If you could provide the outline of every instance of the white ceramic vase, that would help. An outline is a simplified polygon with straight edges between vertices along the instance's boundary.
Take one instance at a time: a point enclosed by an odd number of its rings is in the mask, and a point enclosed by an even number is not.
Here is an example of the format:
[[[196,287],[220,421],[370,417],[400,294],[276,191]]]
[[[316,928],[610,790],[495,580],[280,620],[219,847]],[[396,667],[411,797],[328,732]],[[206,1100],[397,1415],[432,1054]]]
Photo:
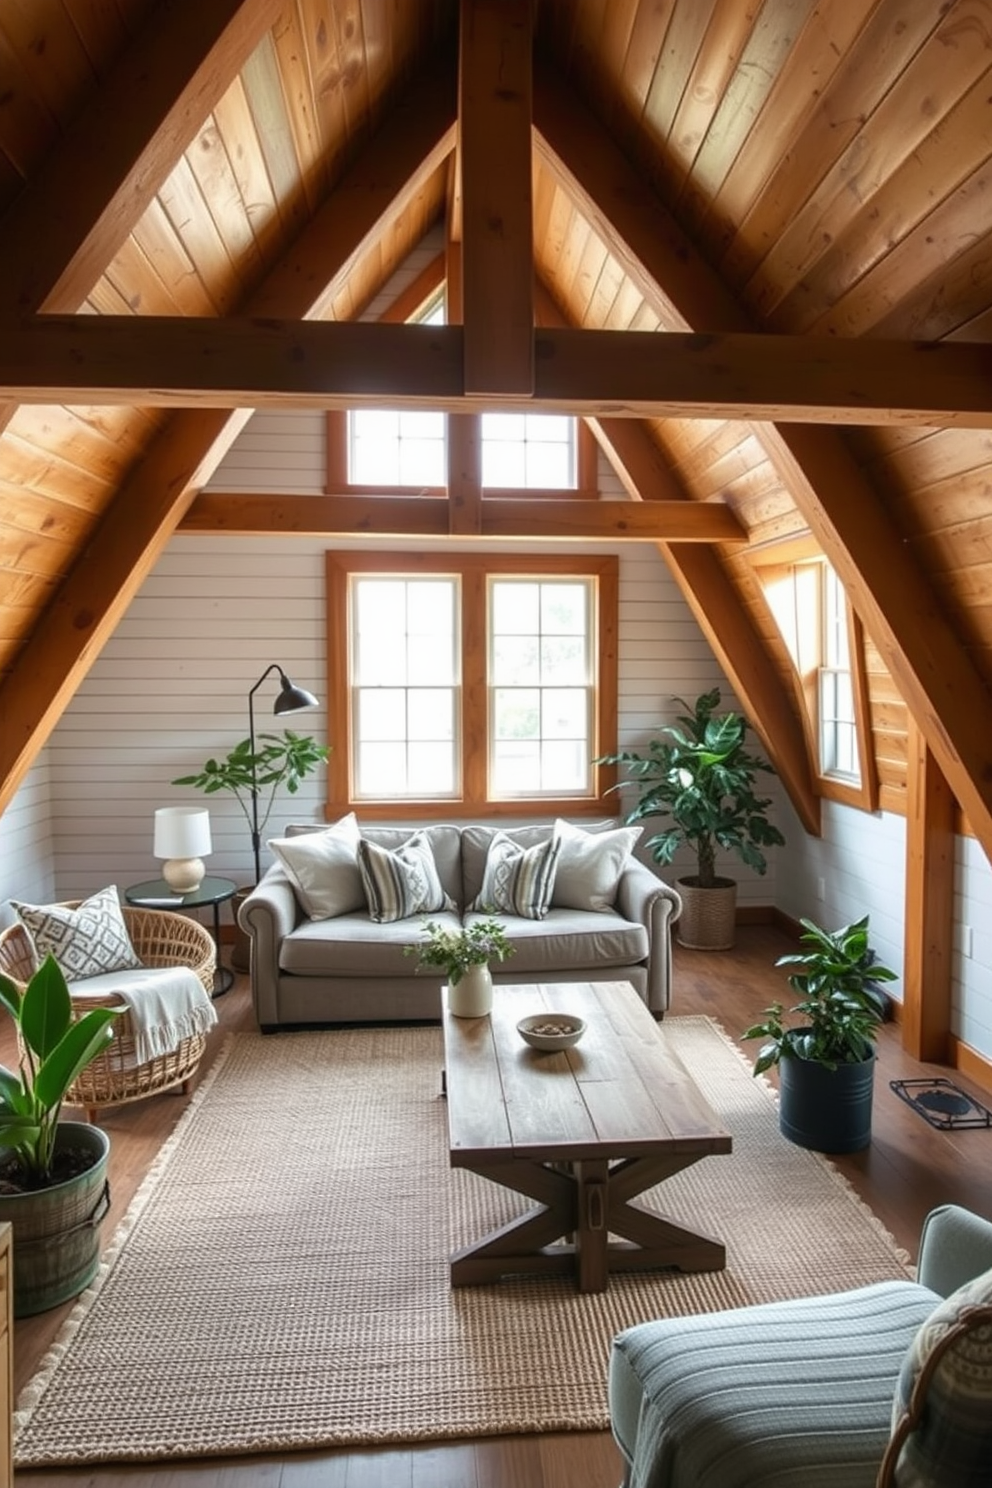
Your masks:
[[[489,965],[484,963],[468,967],[455,985],[448,985],[448,1006],[451,1013],[457,1017],[475,1018],[487,1015],[492,1009],[493,985]]]

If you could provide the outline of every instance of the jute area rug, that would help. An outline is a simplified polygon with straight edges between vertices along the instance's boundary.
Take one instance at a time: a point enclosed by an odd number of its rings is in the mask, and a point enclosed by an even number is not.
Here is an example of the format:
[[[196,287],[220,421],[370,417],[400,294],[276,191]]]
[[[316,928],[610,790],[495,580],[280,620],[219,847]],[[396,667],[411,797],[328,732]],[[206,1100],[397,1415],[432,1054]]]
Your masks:
[[[520,1279],[453,1291],[448,1284],[448,1253],[515,1215],[526,1200],[448,1165],[440,1029],[417,1027],[233,1036],[194,1098],[110,1246],[97,1284],[80,1300],[54,1349],[22,1396],[15,1422],[18,1466],[132,1461],[607,1427],[606,1372],[611,1338],[626,1325],[661,1315],[704,1311],[858,1285],[905,1274],[904,1256],[828,1162],[781,1139],[771,1092],[752,1078],[744,1057],[707,1018],[666,1019],[662,1029],[734,1136],[733,1154],[709,1157],[664,1185],[664,1211],[727,1241],[726,1271],[693,1276],[662,1273],[614,1277],[605,1293],[581,1296],[567,1279]]]

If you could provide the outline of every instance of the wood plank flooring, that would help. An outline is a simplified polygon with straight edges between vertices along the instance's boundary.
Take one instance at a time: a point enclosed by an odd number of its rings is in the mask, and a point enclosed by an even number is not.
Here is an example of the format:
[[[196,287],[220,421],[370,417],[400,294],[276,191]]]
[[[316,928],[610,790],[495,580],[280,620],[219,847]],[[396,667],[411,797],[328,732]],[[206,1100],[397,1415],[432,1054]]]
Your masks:
[[[619,1456],[608,1434],[573,1433],[361,1450],[295,1454],[283,1458],[211,1459],[203,1462],[28,1471],[15,1474],[18,1488],[189,1488],[613,1488],[620,1480]],[[917,1063],[902,1052],[897,1025],[889,1024],[880,1036],[872,1146],[867,1151],[838,1160],[838,1166],[899,1242],[915,1256],[920,1223],[935,1203],[956,1201],[992,1216],[992,1131],[937,1132],[889,1090],[889,1080],[948,1073],[946,1069]],[[776,956],[795,947],[776,926],[740,927],[736,950],[712,954],[675,948],[674,1014],[708,1013],[734,1038],[775,998],[789,1000],[783,972],[773,969]],[[113,1209],[103,1232],[109,1236],[159,1147],[185,1108],[184,1097],[165,1095],[109,1113],[103,1123],[112,1140]],[[21,1320],[15,1327],[15,1389],[29,1380],[70,1305],[37,1318]],[[239,977],[233,989],[217,1001],[222,1031],[254,1028],[246,977]],[[953,1079],[985,1104],[992,1105],[992,1095],[961,1075]],[[6,1027],[0,1035],[0,1061],[16,1058]],[[784,1196],[768,1192],[769,1230],[774,1237],[775,1209]]]

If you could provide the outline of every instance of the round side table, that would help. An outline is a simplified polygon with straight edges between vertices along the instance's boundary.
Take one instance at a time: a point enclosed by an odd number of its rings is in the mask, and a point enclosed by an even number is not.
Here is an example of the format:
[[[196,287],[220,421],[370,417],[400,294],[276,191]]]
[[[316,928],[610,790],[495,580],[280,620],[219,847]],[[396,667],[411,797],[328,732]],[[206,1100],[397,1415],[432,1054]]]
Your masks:
[[[213,997],[217,998],[230,989],[235,980],[235,973],[221,963],[220,906],[233,898],[237,888],[236,883],[225,878],[206,876],[197,889],[185,894],[178,894],[161,878],[142,882],[125,888],[124,897],[129,904],[140,907],[169,909],[178,912],[212,906],[213,914],[213,932],[216,948],[216,964]]]

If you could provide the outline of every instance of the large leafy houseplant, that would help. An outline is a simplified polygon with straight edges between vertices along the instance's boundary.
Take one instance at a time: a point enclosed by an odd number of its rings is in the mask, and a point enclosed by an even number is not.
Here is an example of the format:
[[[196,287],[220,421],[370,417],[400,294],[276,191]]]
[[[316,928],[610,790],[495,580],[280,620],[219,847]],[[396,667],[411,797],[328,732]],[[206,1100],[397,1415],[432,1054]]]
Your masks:
[[[856,1152],[869,1144],[871,1133],[875,1039],[887,1005],[881,984],[896,979],[896,973],[880,963],[869,942],[869,918],[865,917],[831,932],[803,918],[802,951],[780,957],[775,965],[793,967],[787,980],[800,999],[787,1013],[779,1001],[767,1009],[764,1019],[745,1031],[744,1038],[765,1038],[754,1064],[755,1075],[779,1067],[779,1126],[784,1136],[799,1145],[828,1153]]]
[[[600,763],[622,766],[640,791],[637,803],[624,818],[629,825],[653,817],[671,818],[671,824],[646,840],[645,846],[659,865],[669,864],[683,843],[695,851],[697,870],[693,883],[703,889],[717,886],[716,859],[718,849],[736,853],[745,864],[762,876],[768,869],[764,849],[784,842],[783,835],[766,815],[772,800],[756,795],[755,782],[759,772],[775,773],[770,763],[746,748],[747,721],[736,712],[717,713],[721,693],[715,689],[699,695],[692,707],[679,697],[674,700],[687,711],[650,741],[647,755],[628,750],[601,757]],[[625,781],[610,789],[620,790]]]
[[[110,1008],[92,1008],[76,1019],[64,975],[50,954],[33,974],[23,991],[8,977],[0,973],[0,1002],[9,1012],[17,1028],[20,1053],[19,1071],[0,1066],[0,1146],[12,1156],[3,1172],[5,1184],[23,1190],[42,1189],[62,1180],[55,1168],[57,1130],[64,1096],[78,1075],[112,1037],[110,1024],[118,1012]]]
[[[174,779],[171,784],[192,786],[208,795],[224,791],[234,795],[251,831],[253,827],[251,806],[253,788],[258,790],[260,801],[258,832],[263,833],[278,792],[283,786],[289,794],[296,794],[302,780],[321,762],[328,758],[329,747],[317,744],[311,736],[301,735],[287,729],[281,734],[263,733],[258,736],[254,756],[249,738],[242,739],[223,759],[209,758],[199,772]]]
[[[880,963],[869,942],[869,915],[831,932],[804,918],[800,941],[808,949],[780,957],[774,964],[798,968],[789,974],[788,983],[800,999],[787,1014],[800,1022],[788,1025],[784,1005],[778,1001],[768,1008],[764,1019],[747,1030],[742,1037],[767,1039],[754,1062],[757,1075],[786,1060],[796,1059],[818,1063],[834,1070],[838,1065],[862,1063],[872,1057],[878,1027],[885,1017],[886,998],[880,984],[897,980],[897,973]]]

